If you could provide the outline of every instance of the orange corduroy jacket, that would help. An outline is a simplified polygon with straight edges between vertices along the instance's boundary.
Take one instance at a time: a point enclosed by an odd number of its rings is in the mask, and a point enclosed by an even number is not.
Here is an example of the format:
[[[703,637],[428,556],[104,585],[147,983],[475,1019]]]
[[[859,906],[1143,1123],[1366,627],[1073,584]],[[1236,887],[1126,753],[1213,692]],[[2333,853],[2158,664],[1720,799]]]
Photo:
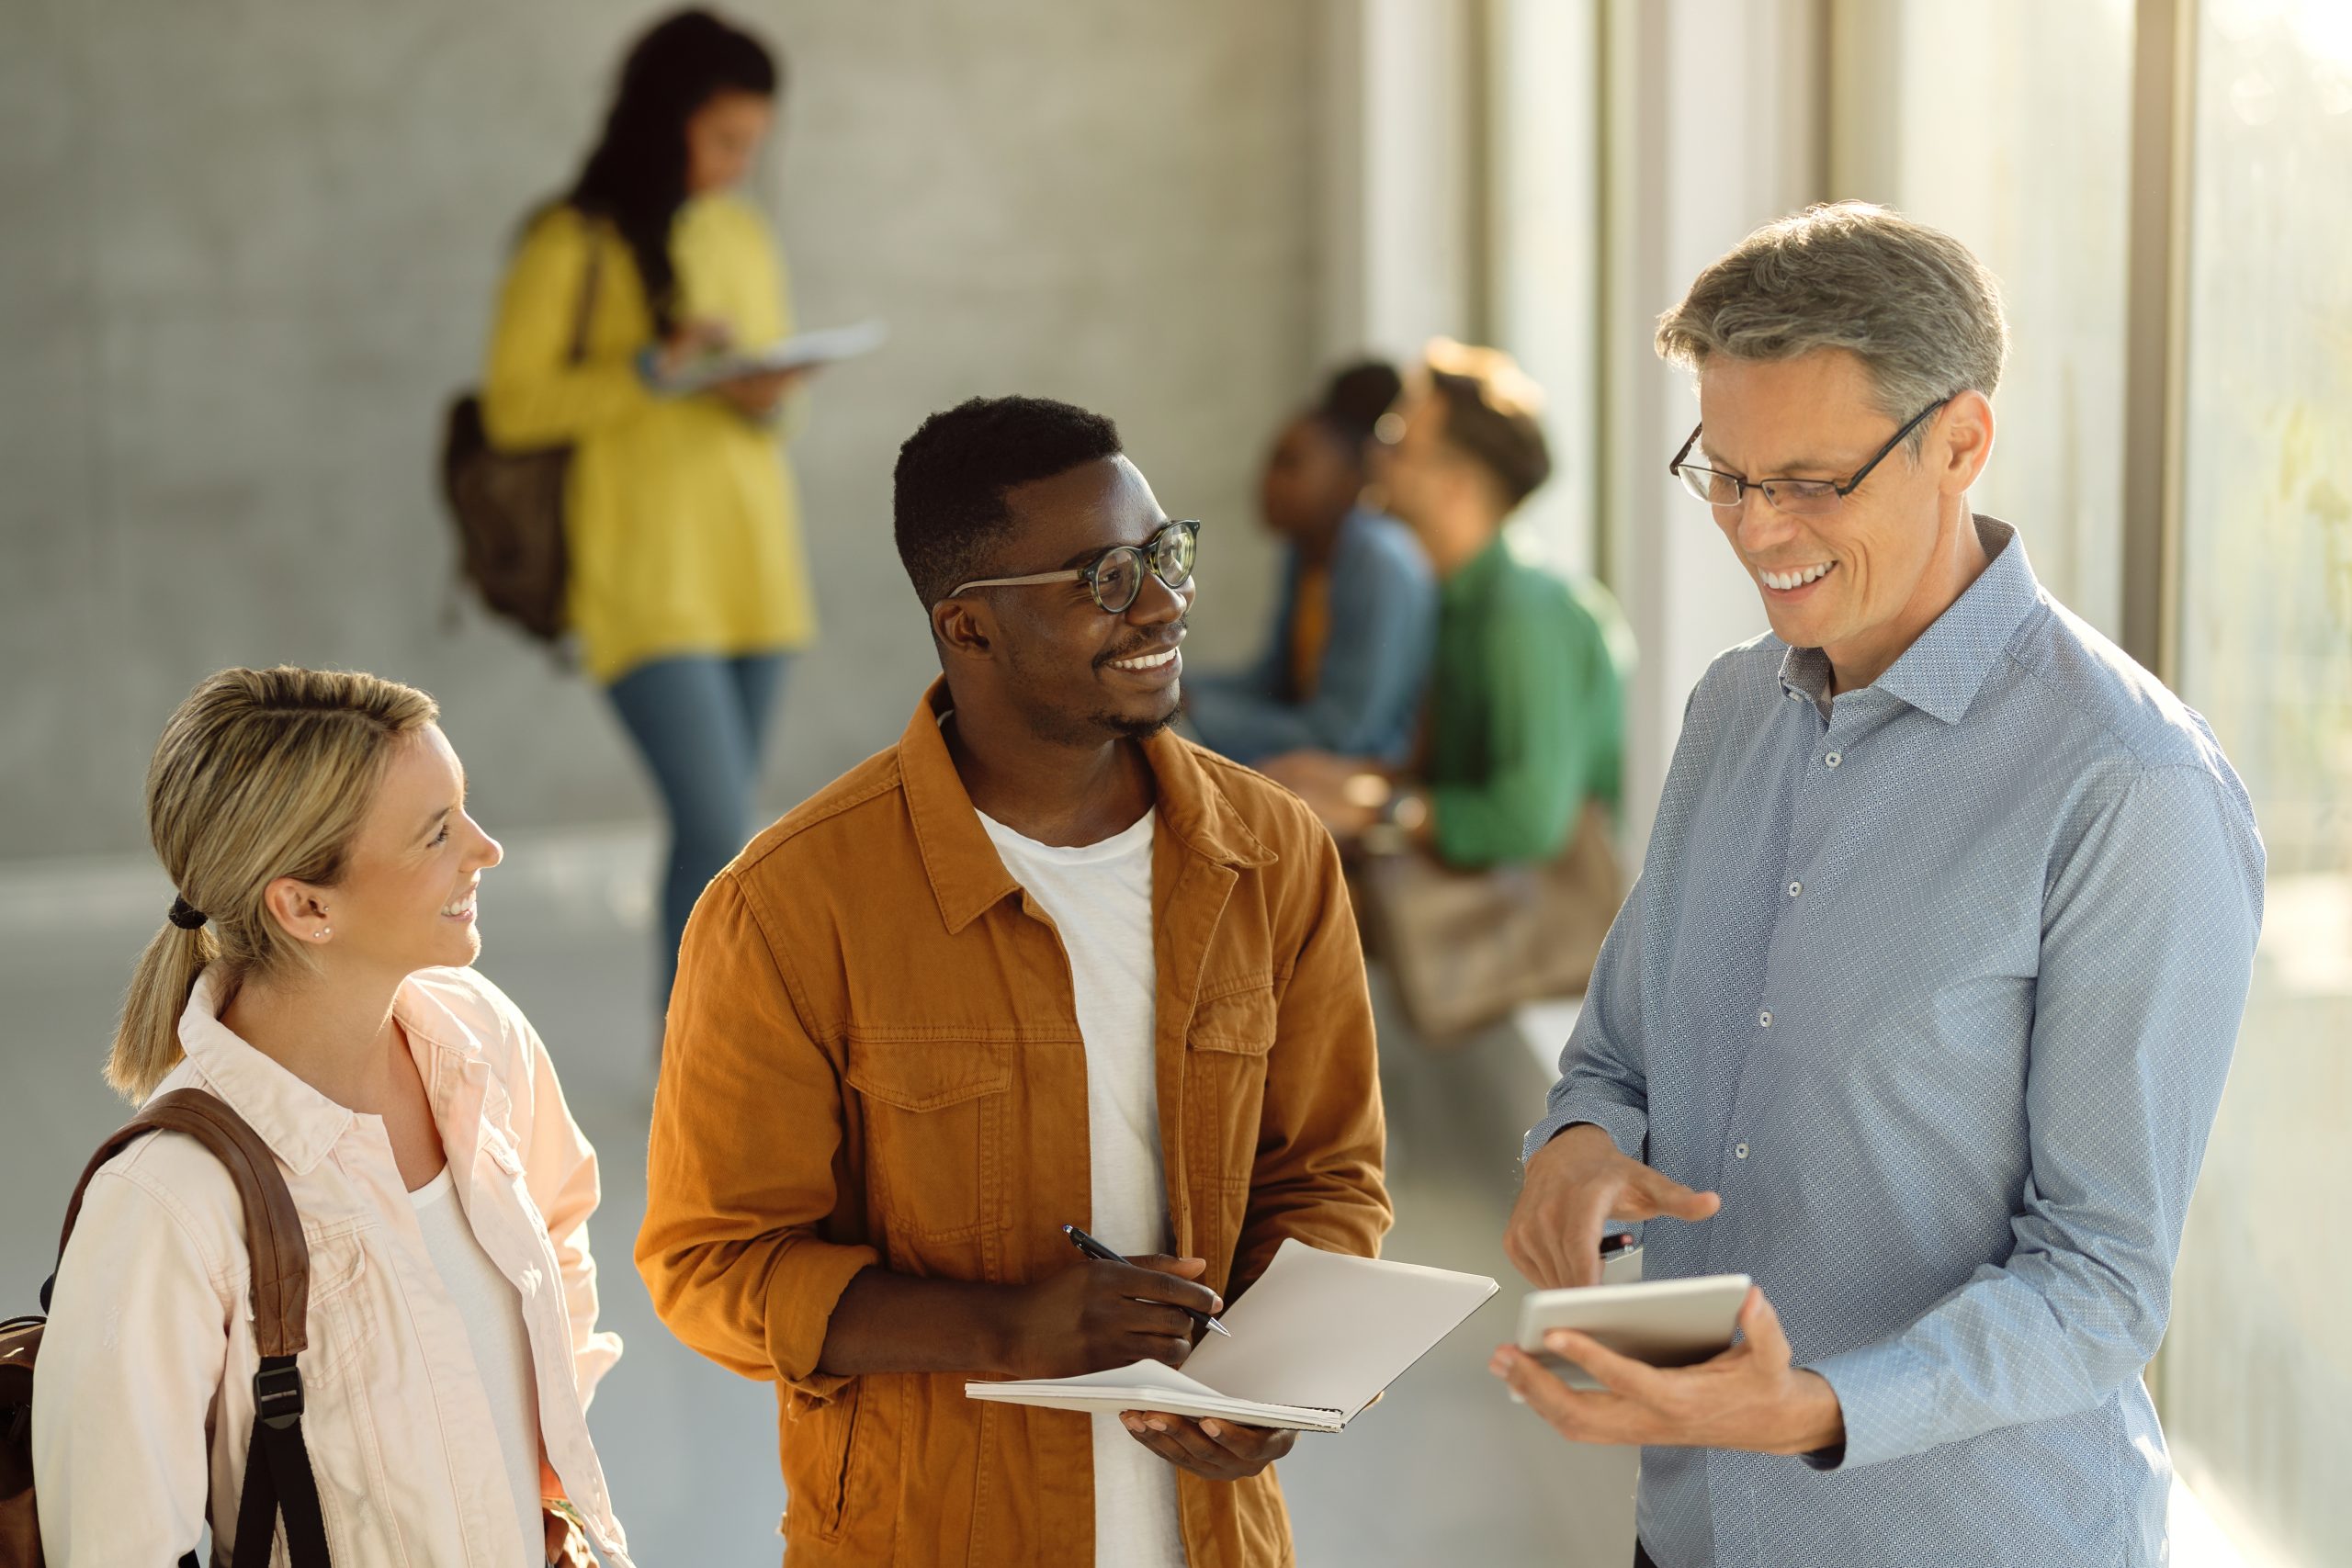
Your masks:
[[[987,837],[938,729],[945,688],[933,685],[898,745],[856,768],[765,830],[706,891],[684,938],[650,1135],[648,1210],[636,1257],[662,1317],[686,1344],[736,1371],[779,1384],[787,1562],[796,1565],[1085,1565],[1094,1561],[1091,1435],[1086,1415],[969,1401],[963,1373],[831,1377],[817,1369],[831,1311],[861,1269],[1019,1284],[1078,1264],[1058,1226],[1090,1222],[1085,1062],[1067,958],[1050,921],[1021,891]],[[1348,1254],[1373,1255],[1390,1221],[1374,1029],[1360,948],[1335,844],[1302,804],[1261,776],[1165,733],[1146,743],[1160,814],[1153,858],[1158,1083],[1173,1253],[1207,1258],[1209,1284],[1232,1300],[1263,1270],[1285,1236]],[[1277,1568],[1293,1561],[1286,1514],[1272,1471],[1238,1483],[1181,1477],[1182,1528],[1193,1568]]]

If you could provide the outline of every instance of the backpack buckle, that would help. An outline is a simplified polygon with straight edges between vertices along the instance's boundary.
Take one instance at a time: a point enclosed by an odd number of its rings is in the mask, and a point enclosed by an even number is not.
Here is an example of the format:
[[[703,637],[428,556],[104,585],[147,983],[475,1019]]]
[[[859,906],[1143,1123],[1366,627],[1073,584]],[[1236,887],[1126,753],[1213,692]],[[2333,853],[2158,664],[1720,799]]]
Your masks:
[[[254,1376],[256,1418],[273,1429],[282,1430],[293,1425],[301,1416],[304,1406],[301,1378],[299,1369],[290,1356],[275,1365],[266,1359]]]

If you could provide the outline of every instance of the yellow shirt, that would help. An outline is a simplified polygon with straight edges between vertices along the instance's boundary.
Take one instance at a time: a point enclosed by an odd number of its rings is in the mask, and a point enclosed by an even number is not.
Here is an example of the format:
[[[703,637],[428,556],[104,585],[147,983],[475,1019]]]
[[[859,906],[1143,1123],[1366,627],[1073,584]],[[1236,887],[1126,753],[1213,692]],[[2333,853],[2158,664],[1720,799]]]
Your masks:
[[[568,444],[573,447],[567,494],[571,618],[590,675],[607,683],[650,660],[683,654],[731,655],[797,647],[814,636],[814,614],[795,494],[775,429],[744,417],[714,393],[664,400],[641,382],[637,357],[655,338],[651,316],[631,253],[615,231],[566,206],[545,214],[528,231],[506,276],[481,396],[489,439],[514,450]],[[718,196],[690,201],[677,215],[671,247],[678,281],[678,319],[724,320],[743,346],[763,345],[789,333],[782,263],[759,213],[742,201]],[[600,269],[582,363],[569,363],[572,333],[592,244],[601,247]]]

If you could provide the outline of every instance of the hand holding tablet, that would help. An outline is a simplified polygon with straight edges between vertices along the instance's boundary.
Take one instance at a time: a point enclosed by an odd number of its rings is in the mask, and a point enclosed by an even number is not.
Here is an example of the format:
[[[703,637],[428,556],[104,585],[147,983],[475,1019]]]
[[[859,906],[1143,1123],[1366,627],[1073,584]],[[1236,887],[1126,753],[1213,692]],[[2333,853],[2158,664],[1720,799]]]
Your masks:
[[[1746,1274],[1727,1274],[1679,1280],[1612,1284],[1532,1292],[1522,1299],[1517,1337],[1519,1347],[1574,1387],[1591,1391],[1602,1385],[1545,1345],[1545,1335],[1561,1327],[1582,1332],[1614,1352],[1655,1367],[1683,1367],[1704,1361],[1730,1348],[1751,1281]]]

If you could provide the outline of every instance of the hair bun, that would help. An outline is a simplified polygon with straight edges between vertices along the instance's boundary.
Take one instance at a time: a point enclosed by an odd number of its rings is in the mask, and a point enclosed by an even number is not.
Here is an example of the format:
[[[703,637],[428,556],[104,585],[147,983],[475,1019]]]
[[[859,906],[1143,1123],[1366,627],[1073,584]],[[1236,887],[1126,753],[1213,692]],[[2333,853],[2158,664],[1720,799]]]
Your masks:
[[[1402,390],[1402,379],[1396,368],[1385,361],[1368,360],[1344,367],[1330,378],[1316,413],[1330,426],[1361,443],[1371,441],[1381,417],[1395,404]]]

